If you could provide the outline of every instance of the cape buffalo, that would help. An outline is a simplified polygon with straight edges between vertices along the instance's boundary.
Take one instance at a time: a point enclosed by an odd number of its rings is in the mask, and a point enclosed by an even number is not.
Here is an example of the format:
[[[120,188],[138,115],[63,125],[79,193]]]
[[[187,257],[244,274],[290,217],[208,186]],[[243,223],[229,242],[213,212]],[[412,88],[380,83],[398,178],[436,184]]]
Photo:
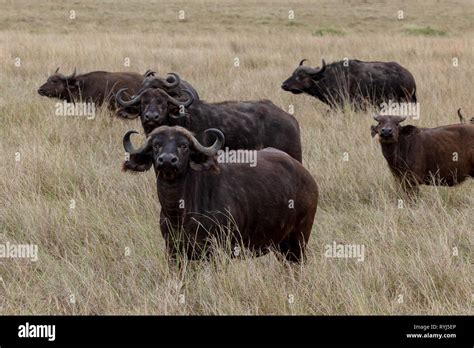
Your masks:
[[[383,154],[393,175],[399,180],[407,191],[413,190],[419,184],[455,186],[469,177],[474,177],[474,124],[456,124],[433,128],[419,128],[412,125],[399,126],[407,117],[391,116],[373,116],[378,124],[371,127],[372,138],[378,134]]]
[[[76,70],[70,75],[64,75],[59,72],[59,67],[51,77],[37,90],[40,95],[72,102],[81,100],[85,102],[93,102],[97,107],[107,102],[109,109],[115,109],[115,93],[120,89],[126,87],[131,94],[135,93],[140,87],[144,79],[143,75],[137,73],[127,72],[114,72],[96,71],[80,75],[76,75]]]
[[[154,167],[157,183],[158,196],[161,205],[160,220],[160,228],[166,243],[168,255],[174,258],[181,252],[190,260],[210,255],[209,244],[214,236],[219,242],[227,237],[233,250],[240,245],[260,255],[264,254],[273,248],[280,252],[290,261],[298,262],[303,259],[305,247],[309,239],[318,201],[318,188],[310,173],[297,161],[281,151],[274,149],[267,149],[256,151],[257,165],[253,167],[243,163],[219,163],[216,156],[224,143],[224,135],[218,129],[207,129],[206,133],[213,133],[216,139],[213,145],[206,147],[201,144],[190,131],[178,126],[173,127],[161,126],[150,133],[143,146],[136,150],[132,145],[129,137],[136,131],[129,131],[124,135],[123,142],[125,150],[129,155],[129,160],[124,162],[123,169],[143,171]]]
[[[207,103],[198,99],[194,99],[193,93],[185,89],[181,91],[187,95],[187,100],[180,100],[171,96],[163,90],[158,88],[149,88],[128,101],[122,100],[121,91],[116,94],[117,102],[124,107],[140,106],[140,116],[143,128],[146,134],[150,134],[152,130],[163,125],[173,126],[178,125],[188,129],[192,132],[199,134],[199,141],[207,145],[211,141],[205,137],[203,131],[208,128],[217,128],[224,132],[226,139],[226,146],[230,149],[260,149],[271,147],[284,151],[294,158],[301,162],[302,156],[299,125],[296,119],[267,100],[255,101],[229,101],[217,103]]]
[[[379,108],[383,102],[416,102],[416,85],[413,75],[406,69],[395,62],[365,62],[358,60],[344,60],[327,65],[323,59],[321,68],[313,68],[302,64],[307,59],[303,59],[290,77],[281,86],[283,90],[291,92],[295,94],[306,93],[318,99],[332,107],[343,107],[346,101],[357,109],[365,110],[367,106],[372,105]]]

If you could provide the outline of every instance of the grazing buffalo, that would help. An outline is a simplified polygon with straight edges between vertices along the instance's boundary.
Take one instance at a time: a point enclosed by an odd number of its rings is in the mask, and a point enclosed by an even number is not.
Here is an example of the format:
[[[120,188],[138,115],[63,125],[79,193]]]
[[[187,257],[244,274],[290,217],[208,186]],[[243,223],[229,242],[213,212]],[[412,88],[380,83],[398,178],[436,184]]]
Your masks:
[[[379,124],[371,126],[371,133],[373,137],[378,134],[383,154],[393,175],[401,182],[403,187],[408,191],[415,189],[419,184],[453,186],[459,184],[469,177],[474,177],[474,124],[456,124],[433,128],[419,128],[412,125],[399,126],[407,117],[391,116],[373,116]]]
[[[76,75],[76,70],[70,75],[64,75],[59,72],[59,67],[53,75],[48,78],[47,82],[42,85],[38,90],[39,95],[56,98],[70,102],[80,101],[91,102],[98,106],[107,103],[110,109],[115,109],[115,94],[119,89],[126,88],[132,94],[139,90],[144,79],[143,75],[137,73],[127,72],[114,72],[96,71],[80,75]]]
[[[261,256],[273,248],[283,254],[288,261],[301,262],[310,235],[318,200],[318,188],[310,173],[297,161],[281,151],[270,148],[254,152],[257,157],[256,167],[245,163],[220,163],[218,153],[224,143],[224,135],[218,129],[207,129],[206,133],[213,133],[216,139],[213,145],[206,147],[201,144],[188,129],[177,126],[173,127],[163,126],[152,131],[139,149],[134,149],[129,137],[136,131],[129,131],[124,135],[123,142],[125,150],[129,155],[129,160],[124,162],[123,170],[141,171],[148,170],[153,166],[157,180],[158,197],[161,205],[160,222],[161,231],[166,243],[168,254],[173,260],[180,252],[190,260],[210,256],[209,244],[214,237],[218,241],[223,241],[234,250],[241,245]]]
[[[155,76],[155,72],[149,69],[144,75],[143,83],[135,94],[138,95],[142,94],[146,90],[152,88],[159,88],[164,90],[173,97],[184,97],[188,95],[182,90],[187,90],[193,93],[194,99],[199,99],[199,95],[192,85],[188,82],[180,79],[178,75],[173,73],[168,74],[167,78],[165,79]],[[140,114],[140,105],[133,105],[131,106],[118,108],[115,115],[122,118],[137,118]],[[122,90],[126,92],[126,89]]]
[[[208,103],[194,98],[193,93],[185,89],[181,91],[187,95],[187,99],[183,100],[173,97],[163,90],[158,88],[148,88],[128,101],[122,100],[121,91],[116,94],[117,102],[124,107],[140,106],[140,117],[145,133],[150,134],[152,130],[163,125],[173,126],[178,125],[188,129],[194,133],[199,134],[199,140],[205,144],[210,144],[211,140],[203,132],[208,128],[217,128],[224,132],[226,139],[225,146],[231,149],[260,149],[271,147],[284,151],[294,158],[301,162],[302,156],[299,125],[296,119],[267,100],[255,101],[229,101],[217,103]]]
[[[306,93],[318,99],[332,107],[343,107],[345,103],[350,103],[354,108],[364,110],[370,105],[380,108],[383,102],[416,102],[416,85],[413,75],[406,69],[395,62],[365,62],[357,60],[347,60],[332,63],[328,65],[322,59],[322,66],[318,68],[313,68],[302,64],[307,59],[303,59],[290,77],[281,86],[283,90],[291,92],[295,94]]]

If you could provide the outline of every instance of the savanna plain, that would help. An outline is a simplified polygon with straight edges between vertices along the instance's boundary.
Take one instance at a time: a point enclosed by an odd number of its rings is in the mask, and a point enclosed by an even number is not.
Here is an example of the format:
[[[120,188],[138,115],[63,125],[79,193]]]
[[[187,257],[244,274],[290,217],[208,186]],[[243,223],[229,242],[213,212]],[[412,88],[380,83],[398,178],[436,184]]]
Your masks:
[[[38,260],[0,259],[0,314],[305,314],[328,315],[361,314],[472,314],[473,293],[474,180],[452,188],[423,186],[416,200],[407,200],[398,189],[376,140],[371,138],[372,111],[332,110],[312,97],[287,93],[279,87],[304,57],[314,66],[347,58],[398,62],[414,74],[421,111],[420,119],[406,122],[417,126],[434,127],[459,122],[456,111],[460,106],[469,118],[474,116],[474,4],[473,0],[446,1],[219,1],[167,2],[157,1],[0,1],[0,243],[38,244]],[[302,130],[303,163],[319,184],[320,200],[304,264],[285,265],[273,253],[260,258],[231,259],[222,251],[210,262],[188,262],[184,273],[169,268],[159,227],[159,208],[153,171],[134,175],[121,172],[124,151],[121,143],[123,134],[130,129],[142,130],[139,120],[120,120],[105,109],[97,111],[95,118],[55,116],[55,100],[39,96],[36,90],[58,66],[66,74],[77,68],[78,73],[97,70],[142,72],[151,68],[161,76],[173,71],[192,84],[205,101],[269,99],[286,111],[292,108]],[[325,258],[325,246],[335,243],[364,245],[365,260]],[[136,145],[144,137],[134,136]]]

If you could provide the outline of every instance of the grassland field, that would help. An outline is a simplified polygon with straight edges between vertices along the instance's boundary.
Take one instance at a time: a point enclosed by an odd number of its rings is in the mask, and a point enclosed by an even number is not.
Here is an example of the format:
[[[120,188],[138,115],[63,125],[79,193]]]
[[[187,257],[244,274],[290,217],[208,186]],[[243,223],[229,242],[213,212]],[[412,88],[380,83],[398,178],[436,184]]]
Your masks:
[[[0,259],[0,314],[309,314],[326,315],[367,314],[473,314],[473,284],[474,180],[453,188],[423,186],[416,201],[404,201],[389,170],[376,139],[371,138],[372,111],[332,110],[312,97],[284,92],[280,86],[304,57],[314,66],[346,58],[399,62],[415,75],[421,119],[408,121],[416,126],[433,127],[459,122],[455,111],[461,106],[466,116],[474,117],[474,4],[473,0],[441,1],[206,1],[0,1],[0,243],[38,244],[38,262],[19,259]],[[139,121],[115,119],[107,109],[101,109],[94,119],[55,116],[55,100],[38,96],[37,89],[58,66],[65,73],[97,70],[142,72],[151,68],[163,76],[172,70],[194,85],[202,99],[211,102],[227,100],[269,99],[286,111],[292,106],[302,132],[303,164],[312,174],[320,187],[320,200],[308,249],[308,259],[303,265],[288,267],[274,255],[230,261],[222,252],[211,262],[189,263],[183,275],[168,269],[164,244],[159,228],[159,208],[153,171],[134,176],[120,171],[123,159],[122,136],[128,129],[142,130]],[[365,260],[325,258],[324,246],[334,243],[365,245]]]

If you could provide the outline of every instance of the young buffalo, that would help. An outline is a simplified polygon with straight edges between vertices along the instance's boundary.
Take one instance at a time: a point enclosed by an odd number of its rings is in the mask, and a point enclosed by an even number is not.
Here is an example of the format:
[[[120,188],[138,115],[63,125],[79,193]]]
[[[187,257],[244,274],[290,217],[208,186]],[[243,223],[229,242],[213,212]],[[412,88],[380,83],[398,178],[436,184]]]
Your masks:
[[[432,128],[419,128],[411,125],[399,126],[407,117],[391,116],[373,116],[378,124],[371,127],[372,138],[378,133],[383,154],[393,175],[400,181],[406,190],[413,190],[419,184],[455,186],[469,177],[474,177],[474,124],[458,124]]]
[[[123,144],[130,157],[123,165],[123,170],[146,171],[153,166],[157,180],[158,197],[161,205],[160,226],[169,255],[173,260],[181,251],[189,259],[196,259],[210,255],[209,244],[212,239],[229,241],[233,250],[239,246],[244,246],[259,255],[264,254],[273,248],[280,252],[290,261],[300,262],[304,255],[304,250],[309,238],[317,206],[318,196],[318,188],[310,173],[297,161],[281,151],[269,148],[253,152],[256,156],[256,165],[252,166],[247,163],[218,163],[216,155],[224,142],[224,135],[218,129],[209,129],[205,132],[215,134],[216,140],[210,147],[204,147],[191,132],[181,127],[162,126],[152,131],[141,148],[134,149],[130,140],[130,135],[138,132],[130,131],[124,135]]]

